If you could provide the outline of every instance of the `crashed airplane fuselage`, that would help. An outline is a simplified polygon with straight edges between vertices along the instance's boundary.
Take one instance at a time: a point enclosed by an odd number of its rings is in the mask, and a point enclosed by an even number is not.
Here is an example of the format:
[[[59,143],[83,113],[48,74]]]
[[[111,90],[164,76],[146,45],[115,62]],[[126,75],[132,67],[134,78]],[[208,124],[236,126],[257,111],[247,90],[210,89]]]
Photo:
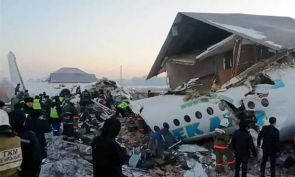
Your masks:
[[[295,87],[294,77],[295,79],[295,67],[285,67],[266,70],[264,73],[270,76],[275,84],[257,84],[252,88],[248,85],[244,85],[230,88],[224,91],[208,94],[208,96],[202,96],[184,102],[185,95],[165,95],[134,101],[130,103],[133,111],[141,115],[149,126],[153,129],[158,126],[161,129],[168,126],[170,131],[177,139],[186,140],[196,140],[211,136],[214,131],[218,126],[221,119],[229,119],[231,129],[235,128],[239,122],[239,118],[235,116],[237,110],[244,105],[246,111],[254,111],[258,126],[267,125],[270,117],[277,117],[277,127],[280,131],[281,140],[290,140],[295,134],[295,114],[293,106],[295,103],[295,93],[293,90]],[[235,109],[231,109],[228,104],[232,105]]]
[[[135,113],[140,114],[152,130],[161,129],[167,127],[170,131],[177,139],[186,140],[195,140],[207,137],[211,135],[213,131],[217,128],[219,124],[221,119],[225,118],[229,118],[231,115],[230,111],[226,108],[224,104],[220,99],[208,97],[206,96],[190,100],[186,102],[183,95],[163,95],[150,98],[134,101],[131,102],[131,108]],[[230,120],[230,127],[233,127],[235,124],[232,119],[228,119]]]

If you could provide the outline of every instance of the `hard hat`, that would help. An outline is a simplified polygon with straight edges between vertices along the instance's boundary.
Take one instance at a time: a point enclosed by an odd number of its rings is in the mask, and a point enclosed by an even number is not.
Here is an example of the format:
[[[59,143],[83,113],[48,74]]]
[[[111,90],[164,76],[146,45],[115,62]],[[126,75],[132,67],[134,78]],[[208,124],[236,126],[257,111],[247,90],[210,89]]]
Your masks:
[[[222,120],[221,118],[220,126],[227,127],[229,126],[229,120],[225,118],[223,118]]]
[[[5,111],[0,109],[0,126],[6,125],[10,126],[9,119],[7,112],[5,112]]]

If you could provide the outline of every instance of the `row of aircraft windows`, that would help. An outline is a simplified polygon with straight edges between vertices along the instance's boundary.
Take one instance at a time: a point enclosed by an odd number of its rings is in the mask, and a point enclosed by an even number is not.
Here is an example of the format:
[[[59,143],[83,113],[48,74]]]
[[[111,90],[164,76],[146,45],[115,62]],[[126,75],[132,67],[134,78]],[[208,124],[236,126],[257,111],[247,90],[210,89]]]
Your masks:
[[[264,97],[261,101],[261,105],[264,107],[268,107],[269,105],[269,101],[265,98]],[[247,103],[248,107],[248,108],[253,109],[255,108],[255,103],[252,101],[250,101]]]
[[[200,111],[196,111],[195,113],[195,117],[198,119],[201,119],[202,117],[202,113]],[[208,115],[213,115],[214,113],[214,111],[212,107],[208,107],[207,110]],[[218,106],[221,111],[224,111],[225,110],[225,106],[221,101]],[[180,121],[178,119],[174,119],[173,122],[173,123],[175,126],[179,126],[180,125]],[[185,122],[191,122],[191,117],[187,115],[185,115],[184,118]],[[170,127],[168,123],[164,121],[163,126],[165,129],[169,129]],[[160,130],[158,126],[155,126],[154,129],[156,131]]]

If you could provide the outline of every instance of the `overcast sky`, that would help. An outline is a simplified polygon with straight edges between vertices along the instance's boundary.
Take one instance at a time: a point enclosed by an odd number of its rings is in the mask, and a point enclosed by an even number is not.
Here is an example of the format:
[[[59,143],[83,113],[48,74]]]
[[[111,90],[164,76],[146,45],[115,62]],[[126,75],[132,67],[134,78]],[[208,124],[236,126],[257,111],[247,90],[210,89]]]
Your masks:
[[[123,77],[127,78],[147,75],[164,41],[177,12],[198,12],[221,13],[242,13],[281,16],[287,16],[295,18],[295,1],[291,0],[280,1],[276,0],[180,0],[60,0],[0,0],[0,77],[6,74],[8,70],[7,55],[10,50],[15,53],[19,67],[25,79],[45,77],[50,73],[62,67],[77,67],[89,73],[93,73],[100,77],[104,76],[112,79],[119,78],[120,65],[123,65]]]

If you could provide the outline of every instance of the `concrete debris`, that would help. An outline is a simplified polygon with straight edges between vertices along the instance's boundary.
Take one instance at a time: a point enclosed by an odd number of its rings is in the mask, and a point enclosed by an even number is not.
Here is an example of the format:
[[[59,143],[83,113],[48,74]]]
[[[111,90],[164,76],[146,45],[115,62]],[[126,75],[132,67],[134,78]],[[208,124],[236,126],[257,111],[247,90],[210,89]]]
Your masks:
[[[153,169],[149,170],[150,175],[153,177],[159,177],[163,176],[170,177],[182,177],[184,173],[184,170],[180,167],[182,166],[175,166],[168,165],[161,167],[157,167]]]
[[[142,170],[137,168],[133,168],[126,165],[123,165],[122,168],[123,174],[129,177],[149,177],[151,176],[148,171]]]
[[[89,86],[89,88],[87,88],[92,94],[96,94],[96,93],[100,94],[101,90],[102,91],[108,94],[110,93],[115,101],[118,102],[119,102],[125,99],[128,100],[130,100],[132,97],[129,92],[125,90],[118,84],[114,81],[103,78],[104,79],[102,79],[98,81],[93,85]]]
[[[42,165],[41,171],[41,175],[39,176],[46,177],[58,176],[69,177],[91,177],[92,175],[92,164],[82,159],[65,159],[67,160],[62,160],[49,163]]]
[[[192,160],[188,160],[187,163],[188,167],[192,168],[191,169],[186,171],[184,174],[184,177],[208,177],[208,176],[205,171],[201,164],[200,163],[196,161],[191,159]]]
[[[92,155],[91,147],[86,145],[73,143],[64,142],[61,137],[53,136],[51,134],[47,134],[46,137],[48,143],[47,146],[48,157],[46,158],[47,163],[43,164],[41,168],[40,177],[50,177],[54,176],[67,177],[91,177],[93,172],[92,168],[93,168],[91,163],[92,159]]]

